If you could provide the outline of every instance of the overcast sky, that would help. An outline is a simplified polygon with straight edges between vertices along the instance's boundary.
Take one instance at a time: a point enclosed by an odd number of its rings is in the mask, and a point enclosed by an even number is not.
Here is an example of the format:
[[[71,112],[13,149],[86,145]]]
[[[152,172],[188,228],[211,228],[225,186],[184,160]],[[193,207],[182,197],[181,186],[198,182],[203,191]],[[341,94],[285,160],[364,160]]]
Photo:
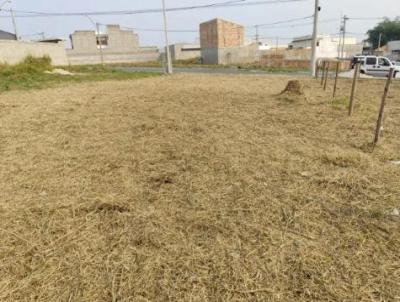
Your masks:
[[[168,14],[170,28],[187,30],[198,29],[198,24],[216,17],[221,17],[244,25],[263,24],[288,19],[313,15],[314,0],[306,0],[301,2],[273,4],[235,8],[204,9],[191,11],[172,12]],[[400,15],[400,0],[321,0],[322,11],[321,16],[322,21],[336,19],[330,22],[321,22],[321,32],[331,34],[339,32],[340,16],[345,14],[351,17],[388,17],[393,18]],[[13,0],[12,7],[16,10],[54,12],[71,12],[144,9],[151,8],[160,8],[161,0],[33,0]],[[67,39],[74,30],[87,29],[92,29],[93,25],[84,17],[50,17],[46,18],[17,18],[20,35],[29,35],[45,31],[47,37],[59,37]],[[118,24],[128,27],[157,29],[162,27],[162,14],[148,14],[125,16],[100,16],[94,17],[96,22]],[[304,21],[298,21],[294,27],[281,26],[274,28],[260,28],[260,35],[266,37],[280,37],[281,41],[297,36],[311,34],[312,25],[303,25]],[[348,31],[355,34],[360,40],[365,32],[376,24],[378,20],[359,21],[353,20],[348,22]],[[163,37],[161,32],[139,32],[142,46],[163,45]],[[200,5],[218,2],[223,2],[227,0],[166,0],[168,7],[175,7],[193,5]],[[170,42],[195,42],[198,38],[198,33],[170,33]],[[12,32],[12,24],[9,18],[0,18],[0,28]],[[246,33],[250,38],[255,36],[254,29],[248,28]],[[10,8],[7,4],[4,8]],[[246,0],[250,2],[257,0]]]

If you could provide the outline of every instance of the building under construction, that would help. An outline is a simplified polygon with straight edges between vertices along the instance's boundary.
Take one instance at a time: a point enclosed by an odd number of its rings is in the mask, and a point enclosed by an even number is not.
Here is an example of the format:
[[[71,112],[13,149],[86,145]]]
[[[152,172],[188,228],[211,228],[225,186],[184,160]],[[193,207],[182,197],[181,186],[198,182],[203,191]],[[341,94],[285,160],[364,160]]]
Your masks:
[[[85,30],[76,31],[70,36],[72,48],[67,50],[67,54],[70,62],[73,65],[98,64],[102,62],[107,63],[128,63],[135,62],[156,61],[159,56],[159,51],[157,47],[140,47],[138,34],[134,33],[134,31],[129,29],[125,30],[122,30],[119,25],[106,25],[107,30],[106,33],[99,33],[95,31]]]
[[[207,22],[200,24],[201,55],[204,64],[224,64],[228,58],[223,57],[222,50],[228,48],[236,48],[244,45],[245,33],[244,26],[218,18]]]

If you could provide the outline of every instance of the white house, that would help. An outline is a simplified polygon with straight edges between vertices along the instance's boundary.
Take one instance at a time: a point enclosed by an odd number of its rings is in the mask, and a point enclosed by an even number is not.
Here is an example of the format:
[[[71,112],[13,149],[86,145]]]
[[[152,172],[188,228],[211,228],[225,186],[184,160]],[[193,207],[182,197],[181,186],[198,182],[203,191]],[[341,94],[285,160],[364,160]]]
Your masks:
[[[400,41],[392,41],[387,44],[387,56],[394,60],[400,60]]]
[[[342,49],[341,44],[343,40],[338,37],[332,37],[329,35],[319,35],[318,38],[317,57],[322,58],[335,58],[341,56],[341,51]],[[344,57],[349,58],[357,54],[361,53],[363,48],[362,44],[358,43],[356,38],[352,37],[346,37],[344,45]],[[294,38],[293,40],[289,45],[289,49],[311,49],[312,45],[312,35]]]

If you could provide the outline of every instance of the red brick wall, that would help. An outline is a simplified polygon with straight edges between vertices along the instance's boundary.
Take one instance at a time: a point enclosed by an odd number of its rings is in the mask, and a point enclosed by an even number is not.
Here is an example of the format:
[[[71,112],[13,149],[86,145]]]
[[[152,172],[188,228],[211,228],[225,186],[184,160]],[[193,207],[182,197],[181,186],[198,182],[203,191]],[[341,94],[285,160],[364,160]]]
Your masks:
[[[305,69],[310,67],[310,60],[300,59],[289,59],[291,60],[286,59],[284,54],[269,54],[261,57],[260,63],[262,67],[263,66],[277,68],[298,68]],[[340,64],[340,70],[345,70],[349,69],[350,63],[349,61],[342,61]],[[330,60],[331,62],[330,67],[331,71],[336,69],[336,64],[334,60]]]
[[[201,48],[206,49],[233,47],[241,46],[244,45],[244,27],[240,25],[230,22],[219,19],[216,19],[200,24],[200,32]]]

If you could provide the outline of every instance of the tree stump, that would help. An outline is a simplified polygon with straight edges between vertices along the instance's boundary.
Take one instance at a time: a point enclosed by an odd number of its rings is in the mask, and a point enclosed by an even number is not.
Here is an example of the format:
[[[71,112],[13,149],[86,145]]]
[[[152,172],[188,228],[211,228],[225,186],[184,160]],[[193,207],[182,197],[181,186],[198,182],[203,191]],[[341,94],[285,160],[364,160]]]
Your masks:
[[[299,95],[304,95],[303,89],[301,84],[300,81],[296,80],[291,80],[293,81],[289,81],[286,87],[281,93],[282,96],[282,94]]]

